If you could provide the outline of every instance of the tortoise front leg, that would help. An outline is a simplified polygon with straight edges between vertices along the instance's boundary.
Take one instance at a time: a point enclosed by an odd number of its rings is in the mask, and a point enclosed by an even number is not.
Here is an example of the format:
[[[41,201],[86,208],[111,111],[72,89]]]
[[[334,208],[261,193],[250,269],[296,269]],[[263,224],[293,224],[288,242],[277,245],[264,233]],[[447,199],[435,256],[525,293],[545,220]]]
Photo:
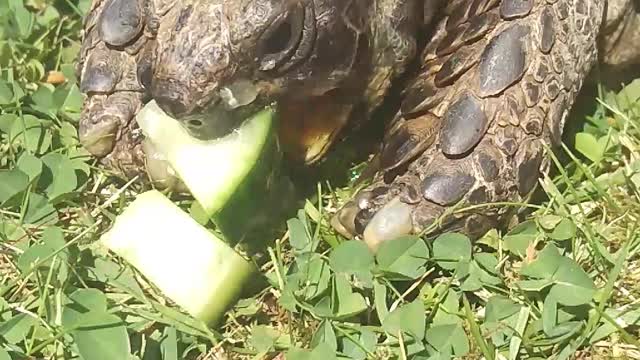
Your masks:
[[[146,87],[150,81],[150,69],[153,57],[155,37],[159,24],[159,19],[175,4],[171,0],[94,0],[84,23],[83,41],[78,64],[81,91],[87,95],[79,124],[79,135],[81,143],[91,154],[101,159],[102,163],[128,177],[139,174],[144,168],[141,138],[134,130],[136,125],[132,120],[143,104]]]
[[[601,1],[549,0],[464,0],[450,2],[446,11],[448,15],[439,23],[436,36],[422,55],[423,65],[420,75],[407,87],[401,110],[389,128],[380,156],[382,168],[370,186],[361,192],[339,212],[334,222],[336,229],[347,235],[359,235],[374,249],[382,242],[410,233],[421,233],[453,206],[526,201],[538,182],[540,172],[548,167],[543,144],[556,144],[560,141],[565,119],[585,78],[597,59],[596,41],[605,6]],[[509,207],[496,205],[449,215],[438,226],[438,231],[458,230],[475,237],[510,217]]]

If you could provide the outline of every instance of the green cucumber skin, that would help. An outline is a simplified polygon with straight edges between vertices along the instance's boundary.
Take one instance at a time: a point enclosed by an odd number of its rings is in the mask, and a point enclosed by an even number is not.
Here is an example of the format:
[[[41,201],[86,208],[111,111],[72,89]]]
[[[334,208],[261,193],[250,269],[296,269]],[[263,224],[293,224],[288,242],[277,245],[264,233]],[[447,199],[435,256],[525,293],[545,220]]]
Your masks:
[[[282,225],[285,214],[293,210],[295,195],[295,190],[288,176],[282,170],[283,155],[277,137],[277,128],[278,122],[276,117],[262,151],[254,166],[236,189],[222,208],[212,215],[212,219],[228,243],[234,245],[241,243],[245,246],[258,249],[264,246],[264,242],[275,234],[277,227]]]

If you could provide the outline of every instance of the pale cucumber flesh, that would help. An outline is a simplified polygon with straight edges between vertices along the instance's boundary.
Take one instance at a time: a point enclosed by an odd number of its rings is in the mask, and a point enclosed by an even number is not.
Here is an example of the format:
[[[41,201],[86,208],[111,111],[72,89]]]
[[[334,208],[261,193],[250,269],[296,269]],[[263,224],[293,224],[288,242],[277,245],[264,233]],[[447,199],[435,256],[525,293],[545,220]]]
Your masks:
[[[242,287],[255,273],[255,267],[225,243],[199,224],[191,217],[158,191],[152,190],[139,195],[114,222],[113,226],[101,239],[102,244],[136,268],[168,298],[173,301],[191,315],[209,324],[215,324],[220,320],[225,311],[238,297]]]

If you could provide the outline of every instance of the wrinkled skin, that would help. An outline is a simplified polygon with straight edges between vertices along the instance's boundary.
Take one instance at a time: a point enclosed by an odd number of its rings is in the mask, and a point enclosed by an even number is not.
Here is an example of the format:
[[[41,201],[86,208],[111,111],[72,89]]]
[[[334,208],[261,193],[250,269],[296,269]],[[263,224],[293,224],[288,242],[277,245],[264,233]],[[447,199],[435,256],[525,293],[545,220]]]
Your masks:
[[[291,155],[311,164],[323,156],[344,128],[358,123],[384,102],[393,81],[406,72],[411,61],[417,58],[418,70],[404,86],[402,103],[396,116],[390,119],[380,150],[370,163],[371,184],[344,206],[331,223],[344,236],[361,236],[374,250],[381,242],[409,233],[420,233],[435,224],[436,230],[458,230],[475,237],[511,219],[513,208],[504,206],[483,206],[464,212],[446,213],[454,206],[527,201],[541,173],[549,168],[543,145],[558,145],[569,109],[591,68],[600,60],[605,67],[620,68],[640,63],[640,18],[637,5],[630,0],[347,0],[191,0],[178,3],[167,0],[95,0],[87,20],[80,66],[83,92],[88,95],[79,133],[85,146],[108,165],[130,175],[139,171],[144,157],[140,137],[131,120],[146,100],[155,99],[164,110],[182,121],[195,137],[207,138],[222,135],[238,126],[239,120],[276,100],[284,122],[281,138]]]
[[[229,131],[250,113],[277,99],[283,108],[298,108],[313,99],[321,104],[330,103],[334,109],[325,121],[311,120],[297,126],[310,136],[327,137],[322,141],[299,141],[298,133],[289,134],[292,145],[310,144],[311,149],[303,148],[305,161],[312,162],[321,157],[347,120],[350,112],[367,87],[366,75],[372,68],[369,45],[363,35],[371,31],[363,16],[369,13],[369,2],[361,0],[353,2],[323,0],[312,2],[271,0],[249,1],[188,1],[157,4],[150,0],[139,0],[144,4],[136,7],[124,0],[94,1],[93,9],[87,20],[87,35],[81,63],[82,91],[94,97],[88,101],[86,114],[81,133],[91,152],[98,156],[119,156],[111,151],[119,134],[111,137],[110,141],[93,141],[105,138],[105,133],[116,132],[114,124],[127,123],[143,100],[140,95],[155,99],[166,112],[179,118],[196,137],[212,137]],[[136,95],[127,97],[131,108],[108,121],[101,120],[105,111],[95,103],[110,103],[116,101],[100,97],[117,97],[118,90],[129,90]],[[113,35],[116,41],[103,34],[117,34],[123,23],[137,23],[131,19],[122,22],[122,13],[108,10],[123,7],[136,9],[129,18],[147,18],[146,27],[133,27],[126,41]],[[246,87],[247,82],[259,96],[247,106],[233,107],[225,99],[225,90]],[[215,113],[216,122],[205,122],[200,119],[211,118],[210,113]]]

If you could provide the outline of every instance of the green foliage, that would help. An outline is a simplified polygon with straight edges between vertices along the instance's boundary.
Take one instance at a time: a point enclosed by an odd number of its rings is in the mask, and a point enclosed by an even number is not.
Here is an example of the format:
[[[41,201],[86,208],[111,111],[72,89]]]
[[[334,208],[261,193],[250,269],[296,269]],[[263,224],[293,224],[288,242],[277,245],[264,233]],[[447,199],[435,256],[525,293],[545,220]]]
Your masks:
[[[130,353],[129,339],[125,325],[119,317],[107,312],[107,298],[102,292],[92,289],[79,289],[70,295],[70,302],[64,307],[62,315],[62,325],[69,330],[74,341],[77,346],[79,354],[85,358],[98,359],[123,359],[128,357]]]
[[[395,241],[382,244],[379,248],[376,256],[379,272],[383,274],[387,279],[394,280],[408,280],[417,279],[423,275],[426,271],[426,265],[429,255],[429,251],[423,240],[417,237],[402,237]]]

